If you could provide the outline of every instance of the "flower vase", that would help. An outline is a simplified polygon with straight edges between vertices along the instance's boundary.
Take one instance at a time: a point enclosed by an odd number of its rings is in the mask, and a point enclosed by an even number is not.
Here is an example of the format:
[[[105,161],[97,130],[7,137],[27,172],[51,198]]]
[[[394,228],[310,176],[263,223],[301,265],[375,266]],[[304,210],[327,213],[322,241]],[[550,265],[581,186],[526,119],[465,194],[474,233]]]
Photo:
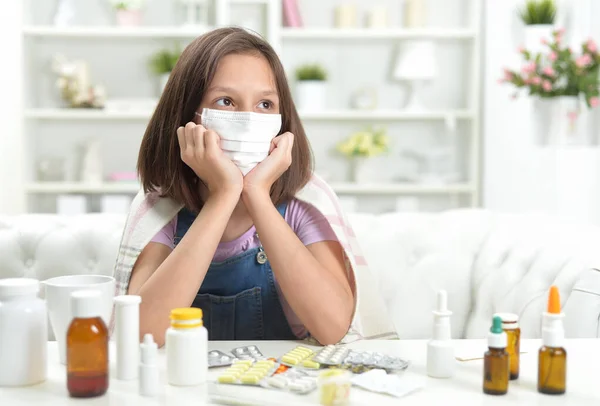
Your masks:
[[[116,17],[117,25],[124,27],[133,27],[141,25],[142,15],[141,10],[117,10]]]
[[[592,137],[590,125],[590,114],[589,110],[583,101],[578,96],[564,96],[550,99],[538,99],[534,101],[534,112],[535,132],[540,145],[569,146],[584,146],[592,144]]]
[[[544,45],[543,40],[545,40],[549,43],[552,42],[552,34],[554,30],[554,26],[550,24],[538,24],[536,25],[527,25],[525,28],[525,36],[524,45],[526,49],[534,54],[544,52],[549,49]]]
[[[365,183],[367,180],[366,172],[366,168],[367,158],[365,157],[353,157],[351,160],[351,178],[352,182],[357,183]]]
[[[318,80],[303,80],[296,83],[296,99],[298,106],[298,110],[305,111],[322,112],[326,107],[326,89],[327,91],[326,81]]]

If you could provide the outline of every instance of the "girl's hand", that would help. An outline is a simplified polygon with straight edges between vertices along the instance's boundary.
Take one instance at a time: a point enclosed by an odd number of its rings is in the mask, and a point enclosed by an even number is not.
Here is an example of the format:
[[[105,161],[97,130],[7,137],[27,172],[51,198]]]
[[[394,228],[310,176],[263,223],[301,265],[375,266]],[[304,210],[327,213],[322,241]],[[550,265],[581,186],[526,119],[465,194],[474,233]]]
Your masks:
[[[261,162],[244,177],[244,181],[243,190],[244,194],[252,194],[256,193],[269,195],[271,186],[290,166],[292,162],[292,151],[294,139],[294,134],[287,132],[272,139],[269,156]]]
[[[181,158],[196,174],[207,186],[210,195],[222,193],[231,193],[240,195],[243,187],[243,177],[241,172],[237,166],[224,154],[219,145],[220,138],[215,132],[192,122],[188,122],[185,127],[178,127],[177,132],[178,140],[181,152]]]

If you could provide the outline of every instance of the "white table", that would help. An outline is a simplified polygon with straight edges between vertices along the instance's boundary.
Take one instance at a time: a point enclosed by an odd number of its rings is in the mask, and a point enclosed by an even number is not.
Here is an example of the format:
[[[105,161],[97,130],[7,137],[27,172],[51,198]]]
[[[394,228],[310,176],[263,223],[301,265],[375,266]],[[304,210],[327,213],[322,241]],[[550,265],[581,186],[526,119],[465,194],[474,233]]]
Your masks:
[[[511,381],[508,394],[504,396],[491,396],[482,394],[482,360],[459,362],[454,378],[443,380],[428,378],[426,374],[426,341],[365,341],[352,344],[352,348],[377,351],[400,356],[412,362],[406,373],[423,380],[425,388],[401,399],[370,393],[353,387],[351,391],[351,405],[419,405],[495,405],[514,404],[531,406],[572,405],[583,406],[600,404],[600,339],[567,340],[568,366],[567,394],[560,396],[539,395],[536,390],[538,340],[523,340],[522,349],[527,354],[521,354],[521,375],[519,381]],[[0,388],[0,405],[15,406],[26,405],[49,406],[86,404],[95,406],[104,405],[118,406],[153,405],[203,405],[216,404],[210,402],[210,393],[221,392],[242,397],[259,405],[297,405],[318,404],[318,390],[306,396],[291,395],[285,392],[256,388],[209,383],[201,387],[179,388],[164,385],[159,396],[155,398],[145,398],[138,395],[137,381],[126,381],[110,380],[109,392],[105,396],[84,401],[67,397],[65,367],[59,364],[56,343],[49,343],[49,374],[46,382],[35,386],[23,388]],[[484,340],[459,340],[455,342],[457,356],[468,355],[477,356],[482,355],[486,344]],[[298,344],[292,342],[254,342],[266,356],[280,356]],[[241,342],[210,342],[209,348],[228,351],[235,347],[248,344]],[[160,350],[161,379],[165,383],[165,355]],[[210,369],[209,380],[214,382],[220,369]]]

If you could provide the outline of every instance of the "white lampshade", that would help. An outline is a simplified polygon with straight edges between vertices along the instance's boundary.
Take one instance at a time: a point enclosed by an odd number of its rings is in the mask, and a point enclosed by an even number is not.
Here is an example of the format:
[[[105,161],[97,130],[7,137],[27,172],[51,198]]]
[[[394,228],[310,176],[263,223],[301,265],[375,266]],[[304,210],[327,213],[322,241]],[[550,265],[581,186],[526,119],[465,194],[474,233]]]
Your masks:
[[[408,41],[404,43],[397,58],[393,73],[393,78],[400,81],[429,80],[435,79],[436,73],[436,69],[435,46],[433,42],[423,40],[421,41]]]

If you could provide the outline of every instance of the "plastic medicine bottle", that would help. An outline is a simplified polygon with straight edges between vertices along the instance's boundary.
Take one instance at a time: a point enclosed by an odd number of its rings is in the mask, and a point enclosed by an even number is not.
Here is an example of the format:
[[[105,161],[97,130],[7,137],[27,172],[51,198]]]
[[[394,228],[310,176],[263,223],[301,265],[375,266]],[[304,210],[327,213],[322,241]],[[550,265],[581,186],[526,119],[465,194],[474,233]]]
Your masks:
[[[167,379],[169,384],[177,386],[192,386],[206,383],[208,368],[208,350],[207,346],[208,338],[208,333],[202,322],[203,313],[201,309],[195,308],[178,308],[171,310],[171,327],[167,328],[165,340],[167,361]]]
[[[84,290],[71,293],[71,311],[73,318],[67,332],[67,386],[69,393],[72,397],[91,397],[103,395],[108,390],[109,374],[109,360],[108,345],[109,339],[108,330],[100,315],[102,310],[102,295],[100,291],[92,290]]]

